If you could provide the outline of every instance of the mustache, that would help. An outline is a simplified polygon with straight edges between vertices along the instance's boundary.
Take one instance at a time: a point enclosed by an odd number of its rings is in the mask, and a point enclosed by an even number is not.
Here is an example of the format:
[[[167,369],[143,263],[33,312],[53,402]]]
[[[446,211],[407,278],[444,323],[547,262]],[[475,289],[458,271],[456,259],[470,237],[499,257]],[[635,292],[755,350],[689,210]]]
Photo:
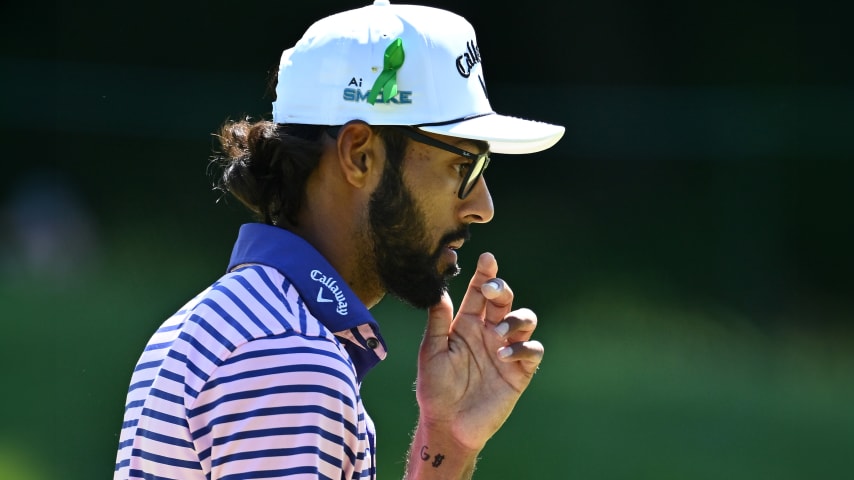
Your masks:
[[[448,232],[441,237],[438,248],[440,249],[449,244],[457,240],[469,241],[471,234],[469,225],[464,225],[454,231]]]

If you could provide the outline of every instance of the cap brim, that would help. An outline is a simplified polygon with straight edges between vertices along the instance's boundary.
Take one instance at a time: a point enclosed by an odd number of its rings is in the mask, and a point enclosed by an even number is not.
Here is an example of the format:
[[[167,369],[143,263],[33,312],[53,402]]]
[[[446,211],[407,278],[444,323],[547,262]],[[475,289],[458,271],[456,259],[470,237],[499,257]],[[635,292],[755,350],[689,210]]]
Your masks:
[[[492,113],[463,120],[455,123],[435,125],[418,125],[419,129],[433,133],[455,137],[486,141],[490,144],[490,151],[502,154],[524,154],[533,153],[545,150],[556,144],[564,134],[565,128],[561,126]]]

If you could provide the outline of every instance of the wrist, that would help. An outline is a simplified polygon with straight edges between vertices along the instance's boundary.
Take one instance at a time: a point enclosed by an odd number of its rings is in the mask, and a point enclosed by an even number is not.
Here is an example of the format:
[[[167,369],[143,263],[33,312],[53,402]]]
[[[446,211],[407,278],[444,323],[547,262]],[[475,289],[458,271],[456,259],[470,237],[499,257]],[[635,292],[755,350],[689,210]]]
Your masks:
[[[431,422],[420,418],[415,430],[408,458],[406,473],[406,480],[447,479],[469,479],[473,474],[477,460],[483,446],[475,447],[461,443],[455,436],[450,425],[439,422]]]

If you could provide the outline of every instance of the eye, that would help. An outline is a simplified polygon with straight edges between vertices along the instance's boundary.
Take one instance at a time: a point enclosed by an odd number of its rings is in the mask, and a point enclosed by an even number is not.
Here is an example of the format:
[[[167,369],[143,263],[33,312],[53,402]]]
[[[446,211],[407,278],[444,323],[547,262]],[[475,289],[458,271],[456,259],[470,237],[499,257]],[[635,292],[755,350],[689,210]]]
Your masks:
[[[458,172],[459,178],[465,178],[465,177],[471,169],[474,162],[470,161],[459,163],[455,165]]]

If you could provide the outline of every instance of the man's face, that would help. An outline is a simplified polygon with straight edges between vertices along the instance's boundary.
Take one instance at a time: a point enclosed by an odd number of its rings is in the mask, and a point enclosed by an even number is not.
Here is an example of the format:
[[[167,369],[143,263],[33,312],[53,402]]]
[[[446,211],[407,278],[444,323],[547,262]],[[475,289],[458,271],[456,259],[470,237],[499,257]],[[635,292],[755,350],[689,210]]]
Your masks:
[[[424,309],[438,303],[451,278],[460,272],[455,251],[470,236],[468,224],[489,221],[492,216],[492,203],[484,183],[478,196],[472,195],[466,200],[459,200],[456,196],[459,180],[459,169],[453,166],[460,161],[427,146],[422,148],[415,147],[408,149],[409,160],[406,164],[410,169],[405,177],[420,180],[416,194],[408,187],[400,168],[387,164],[377,189],[373,192],[369,204],[370,235],[373,244],[377,270],[384,287],[388,292],[415,307]],[[470,213],[472,205],[479,205],[477,214]]]
[[[439,242],[432,241],[435,237],[426,224],[426,217],[418,205],[396,169],[386,168],[379,186],[372,195],[369,206],[369,216],[378,272],[385,288],[393,295],[417,308],[424,309],[438,303],[451,278],[460,272],[455,259],[451,262],[443,258],[447,245],[467,240],[469,236],[468,225],[462,225],[458,228],[444,233]]]

